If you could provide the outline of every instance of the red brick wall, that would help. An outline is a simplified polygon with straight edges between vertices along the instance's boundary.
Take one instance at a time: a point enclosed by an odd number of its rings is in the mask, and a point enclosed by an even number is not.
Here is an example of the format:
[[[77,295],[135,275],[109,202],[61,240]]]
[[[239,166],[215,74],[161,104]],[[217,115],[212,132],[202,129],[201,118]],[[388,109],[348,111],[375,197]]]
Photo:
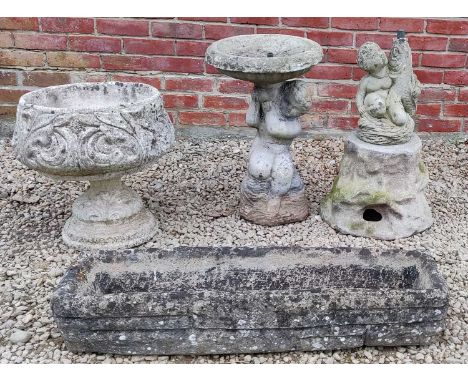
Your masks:
[[[384,50],[390,47],[396,30],[403,29],[407,32],[413,51],[415,70],[424,87],[418,107],[418,130],[448,132],[468,131],[468,80],[467,62],[468,42],[468,19],[348,18],[213,17],[209,18],[119,19],[79,18],[0,18],[0,115],[14,114],[19,96],[38,87],[81,81],[138,81],[151,84],[163,92],[166,107],[176,125],[229,126],[243,126],[251,84],[220,75],[203,60],[206,48],[212,41],[237,34],[266,33],[285,33],[313,39],[322,45],[325,52],[323,62],[312,69],[306,76],[313,83],[315,95],[311,113],[303,118],[305,128],[332,128],[347,129],[356,127],[358,117],[354,99],[357,83],[364,73],[356,66],[356,50],[365,41],[376,41]]]

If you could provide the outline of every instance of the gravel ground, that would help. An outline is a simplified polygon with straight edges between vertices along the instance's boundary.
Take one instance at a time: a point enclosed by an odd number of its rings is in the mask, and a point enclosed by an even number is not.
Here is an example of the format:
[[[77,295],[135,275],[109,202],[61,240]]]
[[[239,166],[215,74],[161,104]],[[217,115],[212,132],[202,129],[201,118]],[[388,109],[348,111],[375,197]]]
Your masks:
[[[345,351],[301,352],[254,355],[145,357],[86,354],[74,354],[67,351],[51,316],[49,297],[68,266],[79,257],[79,252],[64,246],[60,236],[61,228],[70,214],[72,202],[87,186],[82,182],[54,182],[35,172],[27,169],[13,158],[9,140],[0,145],[0,354],[1,363],[305,363],[466,363],[468,359],[468,304],[467,300],[468,240],[468,148],[467,143],[443,140],[424,141],[424,157],[432,180],[426,192],[433,210],[435,223],[429,230],[411,238],[387,242],[336,234],[318,215],[319,202],[331,186],[343,148],[342,139],[298,140],[294,145],[295,159],[306,185],[312,213],[306,221],[280,227],[265,228],[240,220],[237,211],[239,184],[245,171],[249,140],[217,140],[180,140],[173,150],[148,170],[126,177],[125,181],[140,193],[160,222],[160,231],[147,246],[171,247],[181,245],[273,245],[334,246],[368,246],[427,250],[437,261],[450,287],[450,305],[445,332],[440,342],[424,347],[365,348]]]

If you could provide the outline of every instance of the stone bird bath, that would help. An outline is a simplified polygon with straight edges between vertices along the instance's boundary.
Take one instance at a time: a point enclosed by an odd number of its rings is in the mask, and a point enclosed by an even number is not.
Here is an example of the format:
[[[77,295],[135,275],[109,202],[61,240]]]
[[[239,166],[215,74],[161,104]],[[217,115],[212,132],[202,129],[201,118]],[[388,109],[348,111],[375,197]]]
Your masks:
[[[145,208],[139,195],[120,181],[121,176],[149,165],[170,148],[174,140],[174,129],[164,109],[161,96],[157,89],[148,85],[136,83],[107,82],[103,83],[84,83],[50,87],[24,94],[19,101],[13,144],[17,159],[30,168],[60,180],[90,181],[90,186],[73,204],[72,215],[65,224],[62,233],[63,240],[69,245],[82,249],[111,249],[126,248],[142,244],[154,236],[157,225],[153,214]]]
[[[206,62],[214,66],[222,73],[234,78],[249,81],[255,84],[246,118],[247,124],[258,129],[251,149],[247,173],[241,185],[240,214],[244,219],[263,225],[279,225],[304,220],[309,214],[307,198],[304,191],[304,186],[291,157],[290,146],[294,138],[300,134],[301,127],[297,117],[308,112],[310,107],[310,95],[306,82],[299,80],[291,80],[307,72],[322,59],[322,48],[316,42],[302,38],[283,35],[259,34],[236,36],[217,41],[208,48],[206,54]]]

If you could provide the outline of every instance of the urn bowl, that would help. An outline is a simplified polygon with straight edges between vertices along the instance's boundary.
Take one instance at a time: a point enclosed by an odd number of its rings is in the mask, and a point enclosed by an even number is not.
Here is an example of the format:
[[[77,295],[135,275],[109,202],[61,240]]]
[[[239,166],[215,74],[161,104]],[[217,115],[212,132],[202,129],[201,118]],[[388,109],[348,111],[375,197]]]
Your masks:
[[[174,129],[163,107],[162,97],[157,89],[146,84],[134,83],[108,82],[104,83],[81,83],[44,88],[23,95],[19,101],[16,126],[13,139],[16,157],[28,167],[51,176],[66,178],[94,178],[132,171],[152,162],[170,148],[174,140]]]

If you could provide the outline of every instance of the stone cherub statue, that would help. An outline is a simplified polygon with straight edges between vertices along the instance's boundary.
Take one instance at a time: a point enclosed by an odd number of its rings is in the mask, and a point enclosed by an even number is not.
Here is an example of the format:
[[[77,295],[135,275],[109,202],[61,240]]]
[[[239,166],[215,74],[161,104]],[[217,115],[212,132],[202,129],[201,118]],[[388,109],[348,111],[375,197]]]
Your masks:
[[[416,110],[416,102],[420,92],[420,84],[412,70],[412,60],[411,51],[404,33],[400,31],[393,43],[389,61],[384,51],[376,43],[370,42],[363,44],[358,51],[358,66],[369,73],[361,79],[356,97],[357,106],[360,114],[358,136],[362,140],[373,144],[388,145],[402,144],[408,142],[414,131],[414,121],[412,117]]]
[[[246,118],[248,125],[257,128],[258,133],[253,142],[250,155],[247,174],[241,186],[240,215],[246,219],[264,225],[275,225],[304,220],[308,215],[308,202],[304,192],[304,186],[291,157],[290,146],[294,138],[300,134],[301,126],[297,118],[309,111],[311,103],[311,95],[306,82],[299,80],[294,80],[261,87],[257,86],[254,90]]]

